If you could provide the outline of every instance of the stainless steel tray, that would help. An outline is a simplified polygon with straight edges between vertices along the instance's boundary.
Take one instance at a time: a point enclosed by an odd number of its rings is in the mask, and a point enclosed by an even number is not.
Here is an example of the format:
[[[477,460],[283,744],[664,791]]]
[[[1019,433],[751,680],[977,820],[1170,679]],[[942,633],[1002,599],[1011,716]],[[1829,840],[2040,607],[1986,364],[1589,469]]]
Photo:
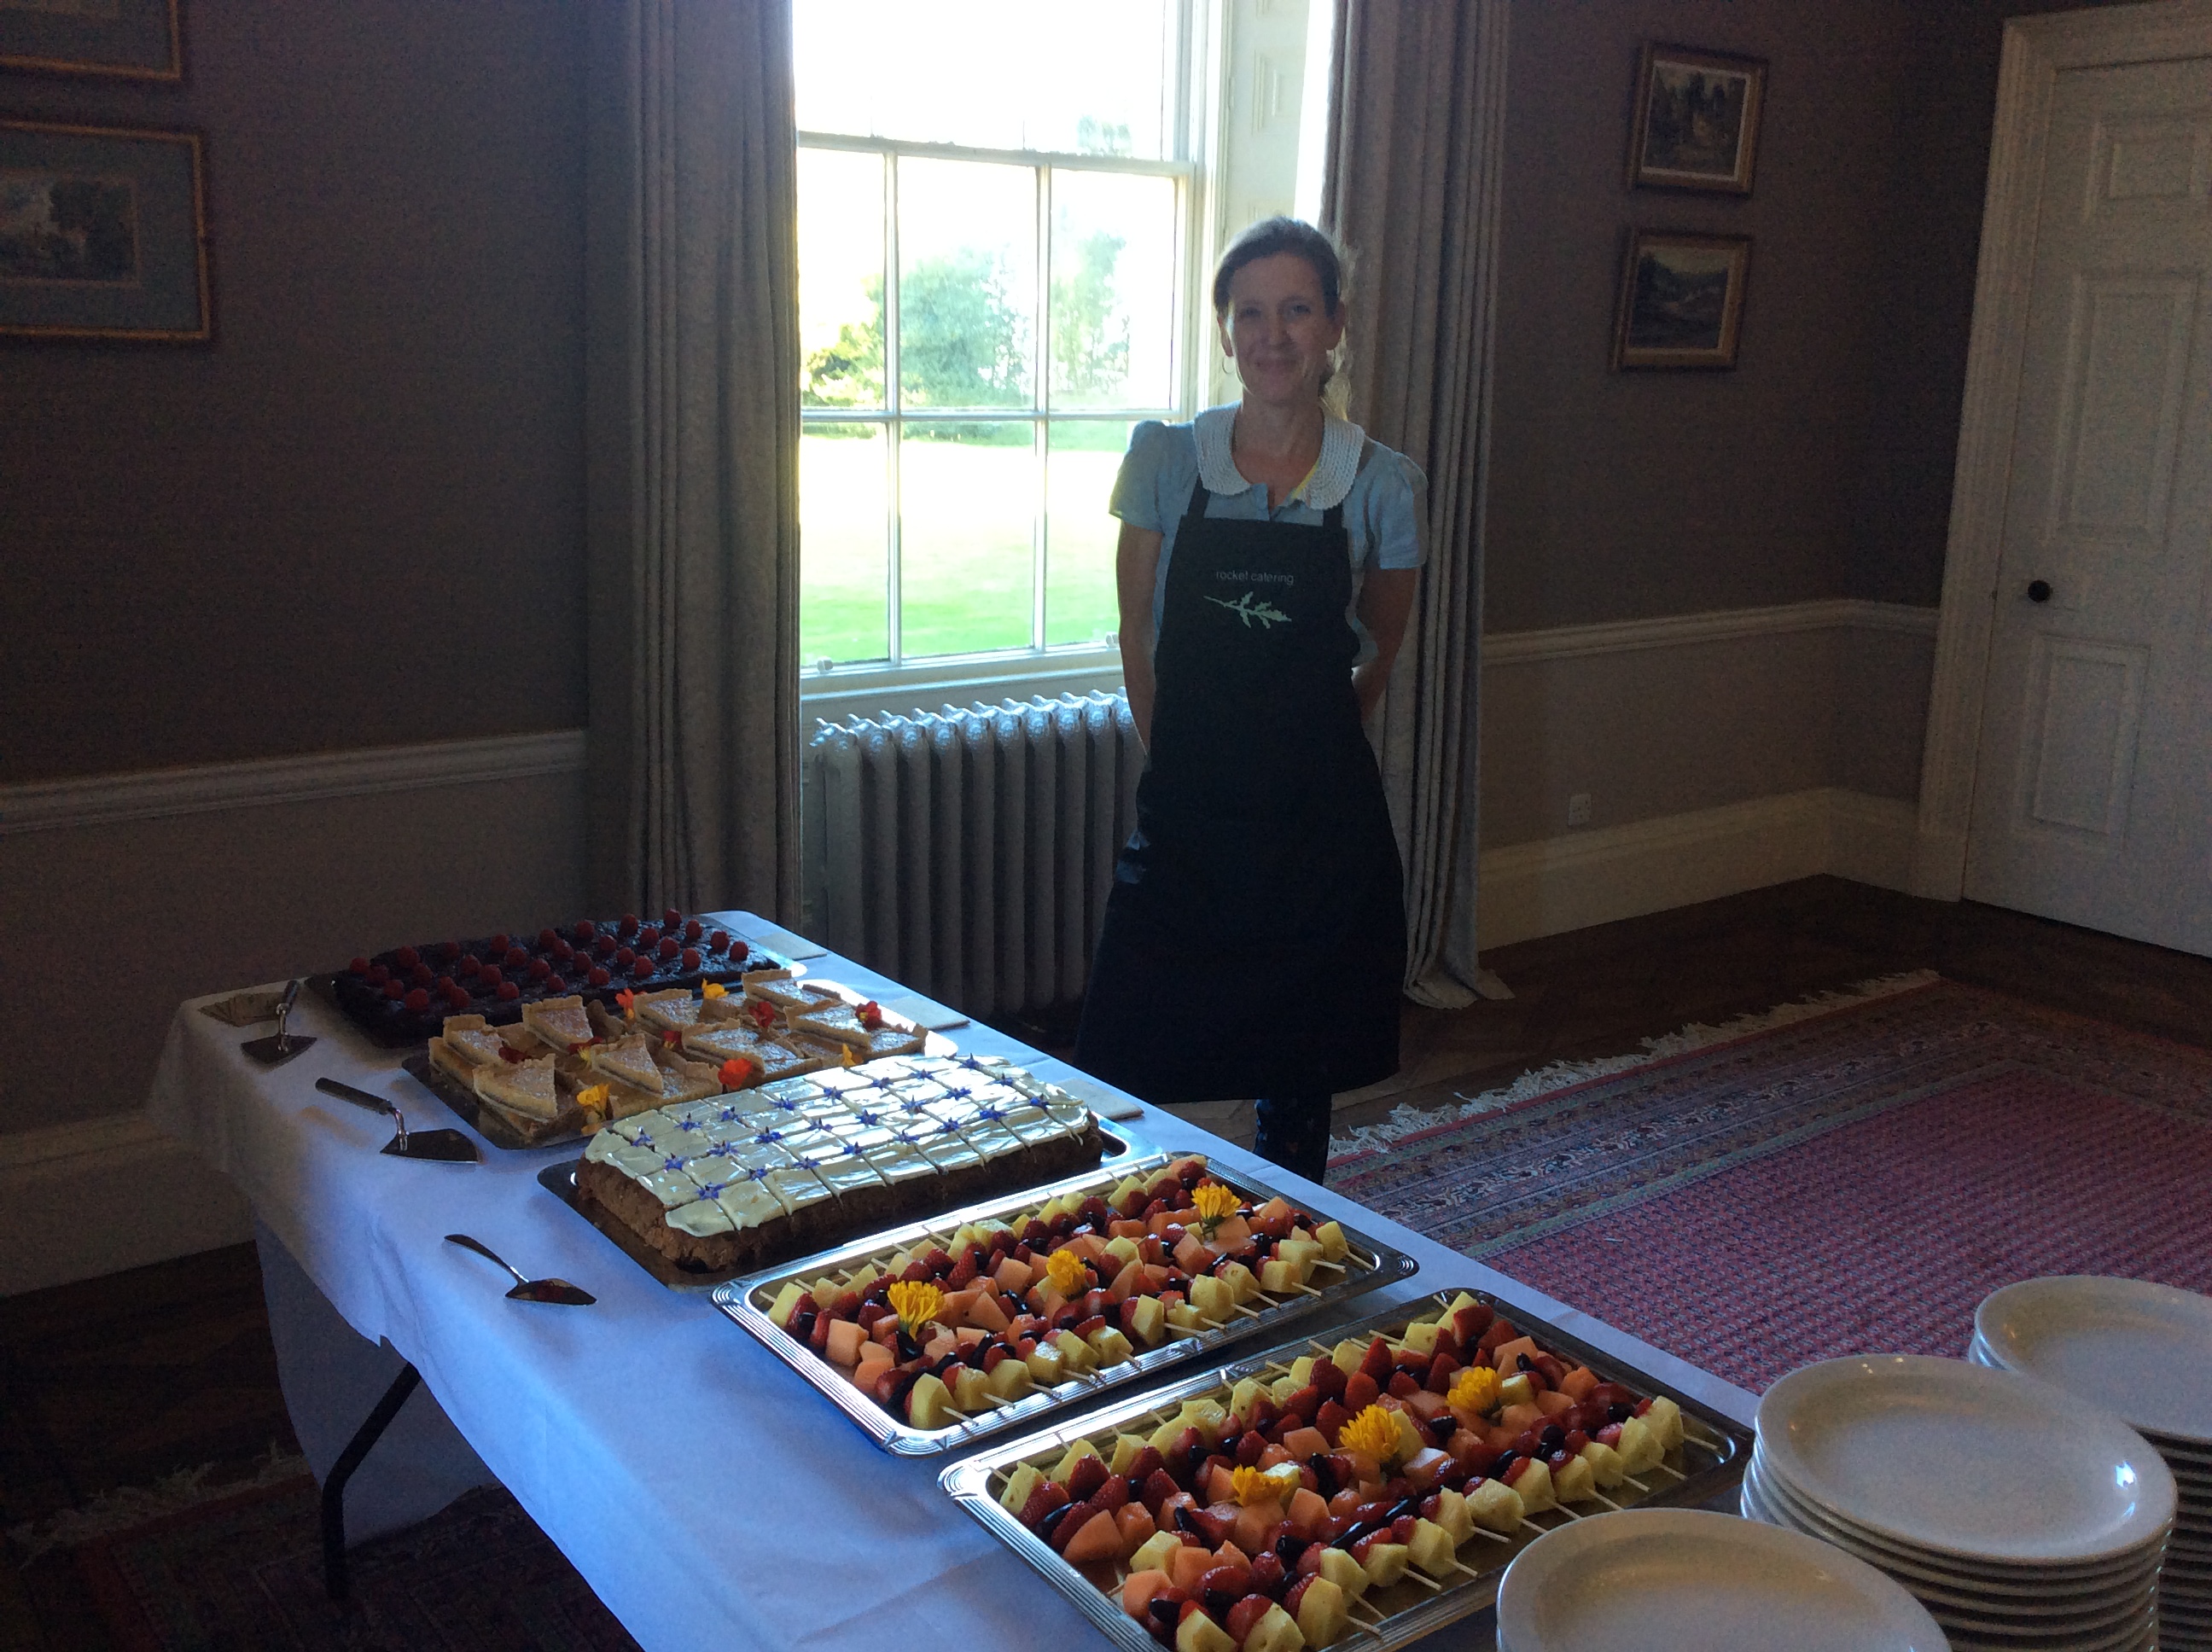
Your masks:
[[[691,1271],[647,1245],[626,1225],[593,1203],[587,1206],[580,1200],[575,1172],[582,1161],[580,1157],[549,1165],[539,1172],[536,1180],[659,1282],[672,1290],[694,1291],[717,1289],[738,1277],[733,1271]],[[1115,1179],[1129,1173],[1137,1162],[1153,1152],[1152,1146],[1119,1124],[1099,1120],[1098,1127],[1108,1151],[1097,1168],[1083,1173],[1087,1178],[1114,1171]],[[1064,1185],[1056,1183],[1013,1196],[1041,1201]],[[775,1271],[779,1279],[805,1262],[780,1263]],[[878,1246],[878,1237],[872,1235],[855,1242],[872,1247]],[[954,1218],[952,1227],[974,1218],[963,1215]],[[888,1243],[880,1247],[886,1252],[899,1247]],[[769,1326],[770,1333],[781,1338],[783,1334]],[[817,1266],[814,1273],[829,1271]]]
[[[1133,1420],[1145,1419],[1147,1432],[1187,1400],[1227,1391],[1246,1376],[1285,1375],[1290,1359],[1306,1352],[1326,1357],[1334,1343],[1295,1339],[1251,1357],[1124,1400],[1119,1405],[971,1456],[944,1470],[939,1482],[957,1503],[1058,1587],[1111,1641],[1134,1652],[1158,1652],[1148,1630],[1122,1612],[1118,1590],[1110,1593],[1057,1554],[998,1502],[1006,1475],[1022,1462],[1054,1462],[1077,1439],[1089,1439],[1109,1456],[1115,1436]],[[1486,1542],[1480,1532],[1458,1552],[1465,1571],[1432,1590],[1410,1574],[1390,1588],[1363,1595],[1352,1631],[1334,1644],[1373,1652],[1401,1647],[1493,1604],[1506,1566],[1542,1532],[1582,1516],[1561,1508],[1526,1521],[1520,1534]],[[1609,1495],[1621,1506],[1698,1506],[1740,1482],[1753,1438],[1750,1430],[1686,1398],[1672,1394],[1683,1409],[1686,1442],[1661,1470],[1647,1473],[1648,1493],[1625,1485]],[[1409,1321],[1446,1307],[1461,1291],[1496,1309],[1545,1349],[1558,1351],[1647,1396],[1667,1392],[1656,1380],[1471,1286],[1449,1288],[1329,1332],[1337,1339],[1397,1333]]]
[[[1160,1153],[1137,1162],[1115,1163],[1018,1195],[970,1207],[731,1282],[714,1290],[713,1301],[803,1376],[884,1449],[898,1455],[927,1455],[962,1449],[1081,1406],[1231,1341],[1267,1330],[1413,1275],[1419,1266],[1413,1259],[1348,1226],[1343,1228],[1351,1248],[1334,1283],[1285,1298],[1264,1295],[1222,1328],[1188,1333],[1116,1365],[1042,1389],[947,1428],[924,1430],[890,1414],[830,1363],[771,1323],[766,1311],[787,1281],[808,1285],[823,1274],[848,1273],[932,1236],[942,1240],[963,1224],[1015,1214],[1070,1191],[1107,1191],[1125,1176],[1155,1170],[1191,1155]],[[1209,1174],[1256,1205],[1277,1196],[1279,1188],[1209,1160]]]

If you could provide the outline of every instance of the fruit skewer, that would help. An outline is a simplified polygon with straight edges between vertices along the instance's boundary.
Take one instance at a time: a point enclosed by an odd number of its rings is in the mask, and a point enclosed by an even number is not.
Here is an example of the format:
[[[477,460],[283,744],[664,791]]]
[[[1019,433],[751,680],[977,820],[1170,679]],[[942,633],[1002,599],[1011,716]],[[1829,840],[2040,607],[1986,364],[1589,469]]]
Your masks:
[[[992,1485],[1006,1509],[1102,1588],[1108,1575],[1126,1613],[1182,1652],[1295,1652],[1390,1615],[1364,1594],[1395,1591],[1407,1578],[1434,1595],[1456,1574],[1480,1580],[1494,1575],[1463,1563],[1456,1552],[1476,1535],[1504,1546],[1587,1515],[1576,1502],[1620,1507],[1596,1485],[1600,1464],[1610,1477],[1622,1454],[1584,1435],[1569,1452],[1565,1424],[1597,1423],[1642,1464],[1681,1444],[1680,1407],[1663,1397],[1643,1399],[1543,1349],[1463,1294],[1439,1315],[1361,1342],[1304,1342],[1310,1353],[1249,1367],[1227,1391],[1133,1414],[1122,1427],[1150,1420],[1154,1431],[1076,1441],[1048,1477],[1041,1460],[1014,1465]],[[1522,1407],[1546,1423],[1541,1433],[1522,1427]],[[1542,1406],[1524,1396],[1558,1395]]]

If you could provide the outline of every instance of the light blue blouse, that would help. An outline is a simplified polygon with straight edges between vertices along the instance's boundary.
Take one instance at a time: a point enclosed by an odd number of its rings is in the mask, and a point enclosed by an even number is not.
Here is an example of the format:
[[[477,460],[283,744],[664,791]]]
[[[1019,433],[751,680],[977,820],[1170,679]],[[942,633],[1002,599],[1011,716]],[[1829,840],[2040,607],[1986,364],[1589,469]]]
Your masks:
[[[1188,425],[1146,421],[1136,425],[1109,501],[1109,513],[1129,525],[1163,534],[1153,597],[1153,635],[1157,638],[1164,610],[1165,586],[1176,534],[1201,473],[1210,489],[1206,513],[1212,518],[1320,525],[1328,508],[1341,503],[1352,564],[1352,597],[1347,616],[1360,644],[1355,664],[1371,659],[1376,647],[1355,612],[1366,568],[1417,568],[1425,560],[1425,477],[1413,460],[1366,438],[1359,427],[1331,416],[1324,428],[1322,453],[1312,474],[1279,506],[1270,508],[1265,483],[1249,483],[1237,471],[1229,449],[1235,406],[1207,409]]]

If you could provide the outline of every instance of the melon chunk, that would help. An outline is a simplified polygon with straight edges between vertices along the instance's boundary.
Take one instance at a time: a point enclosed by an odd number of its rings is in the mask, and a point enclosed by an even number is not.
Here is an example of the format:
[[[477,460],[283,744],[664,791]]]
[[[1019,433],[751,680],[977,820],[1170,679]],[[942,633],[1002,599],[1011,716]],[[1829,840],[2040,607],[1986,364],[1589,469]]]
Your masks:
[[[1120,1558],[1123,1550],[1120,1528],[1112,1513],[1102,1510],[1090,1516],[1068,1541],[1062,1553],[1070,1564],[1079,1566]]]

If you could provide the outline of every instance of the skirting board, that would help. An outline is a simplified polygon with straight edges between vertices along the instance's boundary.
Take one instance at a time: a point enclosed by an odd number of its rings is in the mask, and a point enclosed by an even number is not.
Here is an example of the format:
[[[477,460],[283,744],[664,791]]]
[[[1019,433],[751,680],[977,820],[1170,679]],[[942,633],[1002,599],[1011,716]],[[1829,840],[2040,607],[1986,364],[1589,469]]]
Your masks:
[[[1838,788],[1823,787],[1494,849],[1480,855],[1478,925],[1483,949],[1634,917],[1825,872],[1899,890],[1910,885],[1917,818],[1914,805]]]
[[[0,1248],[0,1297],[46,1288],[242,1242],[252,1237],[252,1218],[246,1200],[193,1151],[163,1133],[140,1112],[8,1134],[0,1163],[0,1206],[8,1242]],[[118,1201],[117,1187],[128,1187],[130,1198]]]

